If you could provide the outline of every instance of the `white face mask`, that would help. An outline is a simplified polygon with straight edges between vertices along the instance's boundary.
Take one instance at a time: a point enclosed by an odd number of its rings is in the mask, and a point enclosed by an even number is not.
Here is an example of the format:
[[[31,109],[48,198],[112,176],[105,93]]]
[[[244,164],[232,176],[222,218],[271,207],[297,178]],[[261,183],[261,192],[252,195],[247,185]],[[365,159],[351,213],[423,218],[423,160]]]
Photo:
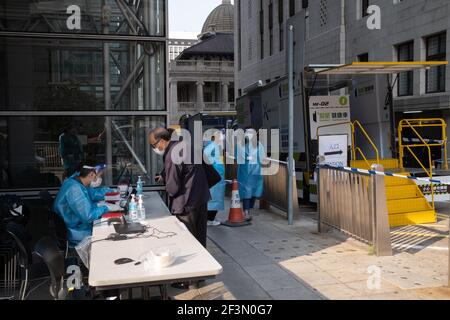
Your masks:
[[[160,156],[164,156],[165,152],[165,150],[162,150],[162,151],[157,148],[153,148],[153,150],[156,154]]]
[[[102,182],[102,178],[100,177],[98,177],[98,178],[90,183],[90,187],[93,188],[99,188],[97,187],[101,186]]]

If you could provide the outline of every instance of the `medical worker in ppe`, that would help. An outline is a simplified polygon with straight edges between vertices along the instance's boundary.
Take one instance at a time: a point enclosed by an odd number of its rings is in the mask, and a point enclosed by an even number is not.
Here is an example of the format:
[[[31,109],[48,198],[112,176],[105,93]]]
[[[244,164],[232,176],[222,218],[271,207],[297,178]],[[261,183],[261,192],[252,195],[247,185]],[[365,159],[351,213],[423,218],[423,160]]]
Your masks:
[[[112,210],[107,204],[101,206],[97,203],[104,200],[106,194],[115,190],[107,188],[100,188],[102,181],[101,175],[106,166],[102,165],[94,166],[90,163],[85,163],[69,178],[65,180],[56,198],[54,205],[54,210],[65,222],[68,232],[68,237],[69,245],[73,247],[80,243],[85,238],[92,235],[93,222],[98,219],[104,214]]]
[[[256,199],[262,198],[263,193],[263,189],[262,162],[265,158],[265,153],[263,145],[259,141],[255,130],[251,129],[247,129],[245,133],[245,141],[244,146],[238,146],[237,150],[238,170],[237,176],[239,185],[239,192],[241,200],[243,203],[243,207],[246,219],[250,220],[252,219],[251,212],[255,205]]]
[[[205,162],[212,165],[219,174],[221,178],[221,181],[210,189],[211,199],[208,203],[208,222],[207,222],[209,226],[217,226],[222,223],[215,219],[218,212],[225,209],[224,201],[225,195],[225,168],[223,158],[223,146],[224,136],[221,131],[217,130],[212,137],[204,149],[204,156]]]

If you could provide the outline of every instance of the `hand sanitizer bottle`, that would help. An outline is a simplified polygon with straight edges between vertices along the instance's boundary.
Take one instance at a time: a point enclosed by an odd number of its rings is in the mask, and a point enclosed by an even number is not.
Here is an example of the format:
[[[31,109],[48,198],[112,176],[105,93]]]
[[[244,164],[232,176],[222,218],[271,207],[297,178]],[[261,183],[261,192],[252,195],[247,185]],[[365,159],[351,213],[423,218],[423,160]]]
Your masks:
[[[137,192],[137,196],[139,196],[143,194],[143,182],[140,175],[139,177],[138,177],[138,178],[136,190]]]
[[[143,199],[142,195],[139,195],[138,206],[138,220],[141,221],[145,221],[146,219],[146,213],[145,208],[143,203]]]
[[[129,217],[132,222],[134,222],[138,220],[138,210],[136,201],[134,195],[132,195],[132,198],[129,204]]]

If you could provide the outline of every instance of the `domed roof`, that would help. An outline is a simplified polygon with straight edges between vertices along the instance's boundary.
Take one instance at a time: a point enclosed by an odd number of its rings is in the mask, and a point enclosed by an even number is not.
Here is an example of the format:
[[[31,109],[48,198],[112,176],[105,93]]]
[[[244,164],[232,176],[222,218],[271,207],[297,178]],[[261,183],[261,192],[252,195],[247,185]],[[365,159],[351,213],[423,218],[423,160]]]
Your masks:
[[[231,0],[223,0],[221,5],[217,7],[210,13],[203,26],[202,30],[202,34],[209,32],[234,32],[234,7],[231,3]]]

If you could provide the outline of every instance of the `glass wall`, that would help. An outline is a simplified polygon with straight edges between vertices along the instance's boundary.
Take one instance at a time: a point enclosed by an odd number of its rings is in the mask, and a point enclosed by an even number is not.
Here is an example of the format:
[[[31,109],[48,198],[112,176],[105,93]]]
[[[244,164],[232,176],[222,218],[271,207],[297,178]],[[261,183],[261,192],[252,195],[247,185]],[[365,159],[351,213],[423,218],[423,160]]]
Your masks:
[[[72,174],[83,160],[91,160],[99,164],[110,164],[105,174],[105,182],[110,185],[116,185],[120,182],[127,182],[136,183],[138,176],[142,176],[149,186],[153,183],[153,178],[161,167],[161,159],[151,151],[147,141],[148,130],[157,126],[165,126],[165,117],[116,116],[112,117],[76,116],[13,116],[0,118],[0,148],[1,160],[0,165],[1,189],[21,189],[52,188],[60,186],[64,178]],[[107,131],[111,131],[111,139],[107,135]]]
[[[64,111],[109,110],[135,111],[152,110],[165,110],[165,43],[126,41],[107,42],[87,40],[48,39],[42,38],[34,39],[12,38],[0,38],[0,75],[0,92],[8,92],[8,94],[2,94],[0,100],[0,110]],[[104,90],[105,80],[109,81],[111,105],[104,105]],[[105,74],[103,51],[105,44],[109,50],[109,73]]]
[[[0,31],[8,31],[42,33],[67,33],[100,34],[137,35],[144,36],[165,36],[165,0],[52,0],[1,0],[0,5]]]
[[[58,188],[83,160],[91,160],[108,166],[105,176],[105,184],[113,186],[122,181],[135,184],[138,176],[143,176],[147,187],[154,185],[153,177],[162,169],[162,160],[153,153],[147,141],[149,129],[167,124],[166,92],[166,0],[72,0],[47,1],[3,0],[0,4],[0,192]],[[81,29],[71,29],[77,22],[78,12],[79,7]]]

